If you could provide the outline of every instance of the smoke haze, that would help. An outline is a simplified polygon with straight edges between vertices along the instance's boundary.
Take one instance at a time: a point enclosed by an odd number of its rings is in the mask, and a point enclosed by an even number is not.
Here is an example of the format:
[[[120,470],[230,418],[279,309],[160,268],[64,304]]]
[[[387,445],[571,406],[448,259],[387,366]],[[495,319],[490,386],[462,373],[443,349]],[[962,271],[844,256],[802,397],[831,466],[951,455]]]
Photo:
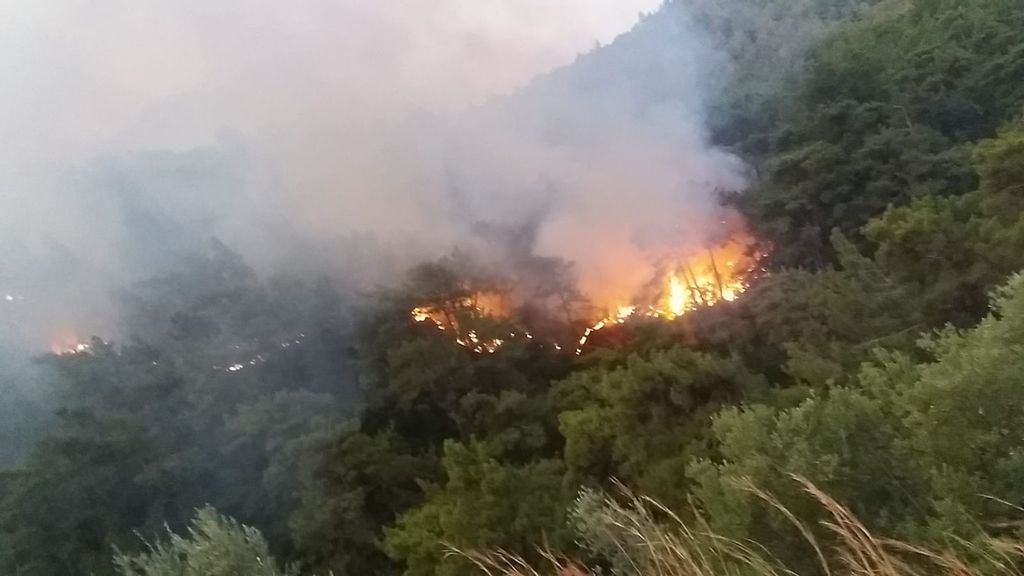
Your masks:
[[[638,13],[657,10],[658,0],[488,0],[305,2],[116,1],[97,3],[9,1],[0,17],[0,123],[5,129],[0,154],[0,314],[6,334],[39,349],[69,325],[87,333],[117,334],[111,291],[172,268],[179,258],[218,238],[263,272],[301,264],[333,266],[371,283],[387,277],[391,269],[462,246],[489,248],[480,227],[530,231],[529,250],[574,261],[584,292],[603,301],[626,297],[644,282],[662,259],[699,246],[720,231],[715,192],[743,188],[744,168],[736,158],[709,145],[704,113],[730,65],[690,22],[657,14],[641,20],[647,34],[616,37],[636,24]]]

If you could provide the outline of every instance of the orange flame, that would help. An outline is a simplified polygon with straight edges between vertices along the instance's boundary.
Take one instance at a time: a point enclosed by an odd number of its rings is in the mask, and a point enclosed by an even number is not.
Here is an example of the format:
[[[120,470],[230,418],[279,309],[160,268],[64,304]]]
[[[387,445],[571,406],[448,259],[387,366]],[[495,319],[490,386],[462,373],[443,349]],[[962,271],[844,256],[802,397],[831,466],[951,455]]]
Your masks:
[[[668,312],[674,317],[683,315],[687,310],[689,301],[687,290],[680,279],[674,274],[670,276],[669,281]]]
[[[576,354],[580,355],[593,334],[610,326],[623,324],[633,318],[656,318],[672,320],[698,309],[736,300],[748,288],[747,281],[754,275],[759,257],[749,255],[754,242],[741,223],[734,220],[732,224],[722,221],[732,232],[732,237],[717,246],[689,254],[669,267],[658,292],[636,302],[620,302],[604,309],[614,310],[587,327],[577,340]],[[411,309],[410,315],[416,323],[432,323],[441,331],[451,331],[458,344],[479,353],[493,353],[507,341],[503,338],[483,339],[474,330],[464,334],[458,323],[458,315],[442,309],[423,306]],[[478,293],[456,304],[457,312],[469,312],[474,316],[503,316],[507,307],[502,294]],[[521,334],[509,333],[510,339],[521,335],[532,340],[532,335],[522,330]],[[560,343],[552,343],[555,350],[563,350]]]
[[[744,231],[728,242],[673,267],[665,281],[665,287],[659,301],[644,307],[635,304],[617,305],[615,313],[601,319],[586,329],[578,342],[576,354],[580,354],[592,334],[614,324],[621,324],[636,316],[672,320],[698,308],[713,306],[719,303],[736,300],[747,288],[747,280],[755,266],[756,258],[753,262],[746,254],[753,242]]]
[[[431,323],[440,331],[450,331],[454,333],[456,343],[477,353],[488,353],[493,354],[505,344],[506,339],[497,337],[483,337],[471,328],[463,336],[458,315],[442,309],[424,306],[413,308],[410,312],[412,319],[418,323]],[[461,312],[468,312],[472,317],[504,316],[505,303],[502,294],[488,293],[477,293],[457,304]],[[520,333],[513,331],[508,334],[509,338],[516,338],[521,335],[529,339],[533,338],[531,333],[524,331]]]

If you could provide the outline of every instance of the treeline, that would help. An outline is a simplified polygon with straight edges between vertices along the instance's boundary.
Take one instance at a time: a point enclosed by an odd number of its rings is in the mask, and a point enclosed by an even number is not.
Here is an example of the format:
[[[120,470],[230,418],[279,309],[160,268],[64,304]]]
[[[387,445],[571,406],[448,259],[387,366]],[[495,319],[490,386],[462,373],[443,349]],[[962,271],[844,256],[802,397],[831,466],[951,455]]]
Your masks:
[[[351,412],[358,397],[352,365],[346,354],[349,329],[338,292],[329,285],[282,278],[264,282],[222,245],[214,244],[208,253],[173,275],[153,279],[121,297],[121,310],[129,340],[117,346],[94,337],[85,353],[46,356],[37,360],[56,401],[55,419],[21,465],[0,473],[0,572],[7,574],[110,574],[113,546],[132,551],[141,544],[138,534],[154,535],[166,526],[179,527],[207,502],[260,527],[276,543],[288,542],[287,522],[301,485],[317,466],[319,447]]]
[[[614,568],[614,560],[580,544],[572,513],[580,488],[611,489],[616,481],[686,514],[699,512],[719,535],[755,541],[802,574],[820,571],[807,539],[780,510],[738,487],[743,480],[768,491],[813,530],[824,513],[787,475],[799,474],[847,506],[871,529],[919,543],[974,542],[1019,531],[1024,493],[1024,286],[1012,274],[1024,268],[1024,6],[1013,0],[840,2],[735,2],[735,14],[709,2],[702,13],[742,71],[724,89],[735,110],[716,111],[714,138],[745,156],[757,172],[751,191],[730,200],[746,214],[771,270],[738,301],[695,311],[673,322],[639,321],[603,333],[580,359],[538,338],[509,338],[494,354],[477,354],[428,322],[416,323],[408,311],[417,306],[432,306],[480,335],[524,333],[528,310],[493,319],[466,303],[478,282],[455,258],[419,267],[403,286],[360,303],[329,284],[286,279],[262,281],[226,250],[216,249],[189,269],[139,288],[124,304],[133,341],[117,346],[95,340],[89,353],[43,358],[58,375],[60,406],[56,422],[22,465],[0,476],[0,570],[20,575],[113,573],[113,546],[130,554],[168,525],[177,530],[205,503],[264,531],[268,551],[308,573],[458,575],[475,572],[468,559],[446,555],[445,543],[464,549],[502,549],[539,561],[538,547],[547,546]],[[813,23],[784,42],[789,23]],[[684,5],[670,2],[655,18],[669,17]],[[768,57],[782,45],[794,58]],[[837,537],[821,528],[823,543]]]

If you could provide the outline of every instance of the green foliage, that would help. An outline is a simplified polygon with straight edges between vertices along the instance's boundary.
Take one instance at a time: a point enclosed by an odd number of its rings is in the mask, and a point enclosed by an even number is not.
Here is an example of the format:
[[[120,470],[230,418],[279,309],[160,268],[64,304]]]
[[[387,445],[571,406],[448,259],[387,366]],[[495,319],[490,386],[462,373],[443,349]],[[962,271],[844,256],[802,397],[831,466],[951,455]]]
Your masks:
[[[154,463],[153,448],[142,427],[126,421],[97,421],[87,415],[61,425],[62,432],[41,442],[36,448],[24,471],[6,472],[3,481],[3,514],[0,518],[5,556],[3,570],[28,575],[107,573],[110,546],[129,543],[133,529],[146,525],[149,514],[157,504],[148,494],[161,492],[167,487],[153,487],[145,476]]]
[[[222,471],[223,483],[229,486],[245,486],[244,490],[228,490],[218,505],[256,525],[261,526],[264,534],[279,546],[290,539],[286,519],[298,507],[301,493],[312,484],[322,454],[338,427],[335,422],[339,414],[335,398],[327,394],[296,391],[278,393],[273,396],[258,398],[250,404],[239,406],[236,413],[225,420],[224,441],[219,450],[229,465]]]
[[[825,397],[815,395],[794,408],[783,411],[764,406],[727,410],[716,418],[714,432],[721,445],[721,463],[716,465],[706,460],[694,463],[689,472],[701,486],[694,492],[717,528],[733,537],[756,539],[795,566],[812,558],[804,538],[791,523],[744,489],[742,483],[748,481],[778,497],[793,513],[806,520],[817,520],[816,511],[789,478],[789,473],[805,476],[836,497],[853,504],[857,513],[870,520],[871,525],[897,532],[903,522],[920,521],[924,487],[912,460],[908,460],[898,444],[905,429],[893,413],[895,408],[883,400],[859,391],[838,388]],[[900,372],[899,366],[890,366],[888,370]]]
[[[939,528],[964,532],[977,527],[963,524],[972,518],[982,520],[990,526],[1011,525],[1018,517],[1018,511],[989,497],[998,497],[1012,503],[1024,502],[1024,490],[1019,481],[1024,470],[1024,441],[1021,405],[1024,401],[1024,375],[1019,367],[1024,331],[1024,277],[1015,276],[1009,285],[999,291],[992,314],[976,329],[967,333],[947,332],[928,344],[938,360],[921,368],[921,378],[900,399],[906,406],[905,424],[912,447],[927,470]]]
[[[761,166],[762,176],[757,188],[740,200],[754,224],[756,235],[771,246],[771,262],[777,266],[823,267],[833,261],[827,238],[834,228],[852,238],[859,238],[859,230],[868,220],[884,211],[888,206],[905,204],[914,198],[934,194],[945,195],[967,191],[972,182],[962,154],[940,135],[928,128],[901,128],[894,112],[879,105],[844,101],[824,107],[779,138],[778,151]]]
[[[45,433],[53,421],[53,415],[49,408],[53,402],[53,390],[46,370],[35,364],[19,359],[17,352],[0,344],[0,439],[0,469],[13,468],[23,463],[34,445]]]
[[[973,179],[961,144],[994,135],[997,127],[1014,116],[1024,101],[1024,43],[1018,33],[1024,20],[1024,7],[1011,0],[987,0],[976,3],[910,1],[908,9],[879,11],[878,16],[835,30],[813,53],[805,77],[793,93],[777,99],[775,121],[765,135],[752,138],[745,147],[759,169],[755,189],[737,200],[751,218],[756,235],[770,246],[774,265],[820,267],[832,260],[825,238],[835,227],[860,244],[860,228],[891,205],[902,206],[917,198],[961,194],[973,189]]]
[[[974,165],[980,177],[980,189],[959,197],[925,197],[907,206],[892,209],[866,227],[866,235],[878,245],[876,259],[883,268],[899,281],[916,285],[933,326],[950,320],[959,325],[969,325],[983,315],[988,303],[988,293],[1011,273],[1024,267],[1024,209],[1021,192],[1024,187],[1024,124],[1017,122],[1007,127],[997,138],[980,142],[973,150]]]
[[[717,357],[676,348],[671,350],[653,353],[648,357],[629,356],[621,367],[597,367],[574,374],[554,390],[559,410],[560,427],[566,443],[564,456],[568,469],[577,480],[601,481],[615,476],[661,498],[672,499],[685,493],[683,468],[689,459],[707,450],[710,415],[724,405],[729,405],[762,390],[766,384],[762,378],[750,373],[735,359]]]
[[[565,512],[572,495],[563,484],[564,466],[560,460],[540,460],[520,465],[501,463],[482,445],[449,443],[445,447],[443,462],[446,478],[445,484],[428,487],[426,503],[403,515],[387,533],[386,544],[389,553],[402,562],[407,576],[427,576],[433,574],[451,576],[476,573],[466,563],[447,554],[446,545],[463,549],[501,549],[536,558],[535,544],[540,541],[563,548],[571,542],[566,532]]]
[[[731,145],[746,140],[770,127],[774,116],[771,104],[785,85],[779,80],[791,78],[803,70],[809,51],[827,34],[843,23],[870,13],[879,0],[770,0],[755,2],[740,0],[672,0],[657,17],[675,16],[686,21],[694,20],[718,48],[729,56],[730,65],[723,74],[721,91],[710,103],[709,119],[714,137],[720,144]]]
[[[877,347],[909,351],[913,349],[917,336],[924,328],[918,303],[913,300],[913,291],[907,286],[895,281],[876,263],[860,254],[845,237],[836,232],[832,240],[839,265],[814,273],[800,270],[788,271],[773,275],[752,289],[743,304],[749,309],[751,321],[748,329],[763,341],[782,348],[786,354],[778,360],[794,384],[821,389],[846,382]]]
[[[332,572],[340,576],[396,573],[396,567],[385,555],[382,544],[384,527],[391,524],[400,514],[422,502],[424,498],[420,483],[437,478],[439,465],[435,454],[413,452],[404,440],[393,433],[371,435],[358,431],[354,426],[341,432],[328,446],[314,484],[303,494],[302,504],[290,520],[293,539],[303,561],[318,572]]]
[[[464,462],[455,458],[455,448],[444,448],[450,440],[465,442],[510,466],[549,466],[557,462],[559,442],[556,419],[547,401],[548,382],[564,373],[567,362],[535,343],[510,340],[493,354],[475,352],[454,341],[473,331],[483,338],[520,329],[508,320],[496,319],[481,312],[472,302],[480,281],[456,272],[450,262],[414,269],[405,287],[387,297],[362,320],[359,351],[360,377],[368,403],[359,420],[329,442],[315,480],[303,497],[303,505],[291,519],[292,535],[303,561],[318,570],[339,574],[398,573],[410,557],[427,558],[440,566],[440,547],[426,545],[429,535],[448,529],[429,525],[426,519],[449,506],[444,494],[469,488],[459,485],[457,471]],[[446,332],[429,322],[416,323],[408,312],[416,306],[429,308],[445,319]],[[481,534],[505,528],[505,517],[479,508]],[[385,529],[399,520],[409,530],[390,534],[384,547]]]
[[[38,365],[48,373],[56,417],[20,468],[4,473],[0,488],[0,572],[26,574],[110,574],[110,546],[131,550],[137,542],[134,530],[152,533],[165,525],[181,527],[193,509],[207,501],[246,521],[266,528],[279,552],[289,552],[286,518],[297,505],[297,494],[308,484],[323,444],[340,413],[339,400],[351,398],[351,386],[346,390],[345,361],[337,361],[337,346],[344,329],[328,287],[281,280],[263,284],[231,254],[216,248],[209,257],[196,259],[191,268],[141,287],[124,303],[129,332],[138,336],[131,344],[119,346],[95,338],[84,353],[43,356]],[[245,367],[237,372],[225,369],[234,364]]]
[[[207,507],[197,511],[188,529],[187,537],[171,533],[166,541],[148,545],[148,550],[135,555],[119,553],[115,556],[114,563],[120,576],[255,576],[288,576],[296,574],[291,570],[280,569],[270,553],[267,543],[259,531],[218,514],[214,509]]]
[[[360,368],[359,377],[368,401],[363,421],[369,431],[393,429],[401,435],[425,448],[439,448],[445,439],[500,434],[494,426],[504,422],[523,429],[521,449],[529,453],[543,445],[554,430],[554,420],[548,415],[538,415],[539,405],[524,398],[537,398],[551,380],[563,375],[568,364],[550,349],[524,338],[508,339],[509,332],[524,332],[514,322],[487,314],[477,308],[472,296],[477,290],[488,288],[463,279],[450,265],[432,264],[413,270],[405,287],[367,314],[362,323],[358,352]],[[496,354],[480,354],[456,343],[459,339],[466,341],[471,331],[483,339],[501,337],[507,340]],[[416,306],[436,311],[448,330],[442,333],[433,322],[414,323],[408,312]],[[509,422],[511,409],[516,411],[518,422]],[[524,411],[535,413],[529,418]],[[496,411],[507,412],[500,417]]]
[[[196,489],[199,467],[195,452],[186,447],[190,440],[173,419],[188,407],[180,375],[155,351],[144,346],[118,350],[95,339],[90,353],[51,358],[67,386],[65,404],[51,433],[37,444],[23,468],[10,473],[0,509],[0,522],[12,563],[26,574],[87,574],[91,571],[103,572],[108,563],[110,545],[130,541],[133,529],[155,528],[165,521],[176,523],[189,508],[190,492]]]
[[[848,503],[870,526],[939,539],[950,533],[969,538],[998,526],[1012,526],[1018,511],[992,495],[1012,503],[1024,501],[1019,484],[1024,437],[1014,432],[1019,426],[1022,384],[1019,355],[1024,336],[1024,279],[1017,277],[1002,291],[992,315],[976,329],[967,333],[947,332],[927,343],[935,361],[917,365],[904,356],[883,355],[860,371],[859,385],[809,397],[797,407],[780,410],[766,405],[727,410],[715,418],[713,431],[720,444],[720,461],[696,460],[689,471],[701,484],[696,493],[715,526],[734,536],[754,538],[776,550],[796,550],[802,536],[794,531],[788,521],[740,488],[741,479],[773,493],[795,514],[807,516],[796,490],[785,481],[787,473],[800,474]]]

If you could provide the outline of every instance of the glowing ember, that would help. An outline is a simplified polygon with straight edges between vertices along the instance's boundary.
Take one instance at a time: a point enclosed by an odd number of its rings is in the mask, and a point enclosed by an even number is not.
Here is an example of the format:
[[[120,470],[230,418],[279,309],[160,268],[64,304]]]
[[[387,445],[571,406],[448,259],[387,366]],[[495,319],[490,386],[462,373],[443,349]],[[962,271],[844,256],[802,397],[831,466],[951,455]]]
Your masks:
[[[248,367],[253,367],[258,366],[267,362],[269,358],[262,353],[258,353],[243,362],[237,362],[225,367],[218,366],[216,365],[212,367],[214,370],[227,372],[231,373],[238,372]],[[279,342],[278,345],[280,349],[287,349],[302,344],[306,337],[305,333],[299,333],[292,338]],[[268,349],[267,354],[272,356],[274,352]],[[235,345],[234,349],[241,349],[242,345]]]
[[[455,303],[456,310],[446,310],[428,307],[414,307],[410,312],[412,319],[418,323],[431,323],[440,331],[450,331],[454,334],[456,343],[478,354],[486,353],[493,354],[505,344],[506,340],[498,337],[488,338],[481,337],[476,331],[471,329],[463,335],[459,320],[460,315],[465,320],[467,315],[472,318],[501,315],[500,311],[505,306],[500,295],[480,293]],[[521,334],[528,339],[534,338],[530,333],[525,331]],[[509,332],[509,339],[515,338],[519,335],[514,332]]]
[[[57,345],[52,346],[51,349],[54,354],[63,356],[68,355],[75,355],[90,352],[91,348],[90,344],[78,342],[64,347]]]

